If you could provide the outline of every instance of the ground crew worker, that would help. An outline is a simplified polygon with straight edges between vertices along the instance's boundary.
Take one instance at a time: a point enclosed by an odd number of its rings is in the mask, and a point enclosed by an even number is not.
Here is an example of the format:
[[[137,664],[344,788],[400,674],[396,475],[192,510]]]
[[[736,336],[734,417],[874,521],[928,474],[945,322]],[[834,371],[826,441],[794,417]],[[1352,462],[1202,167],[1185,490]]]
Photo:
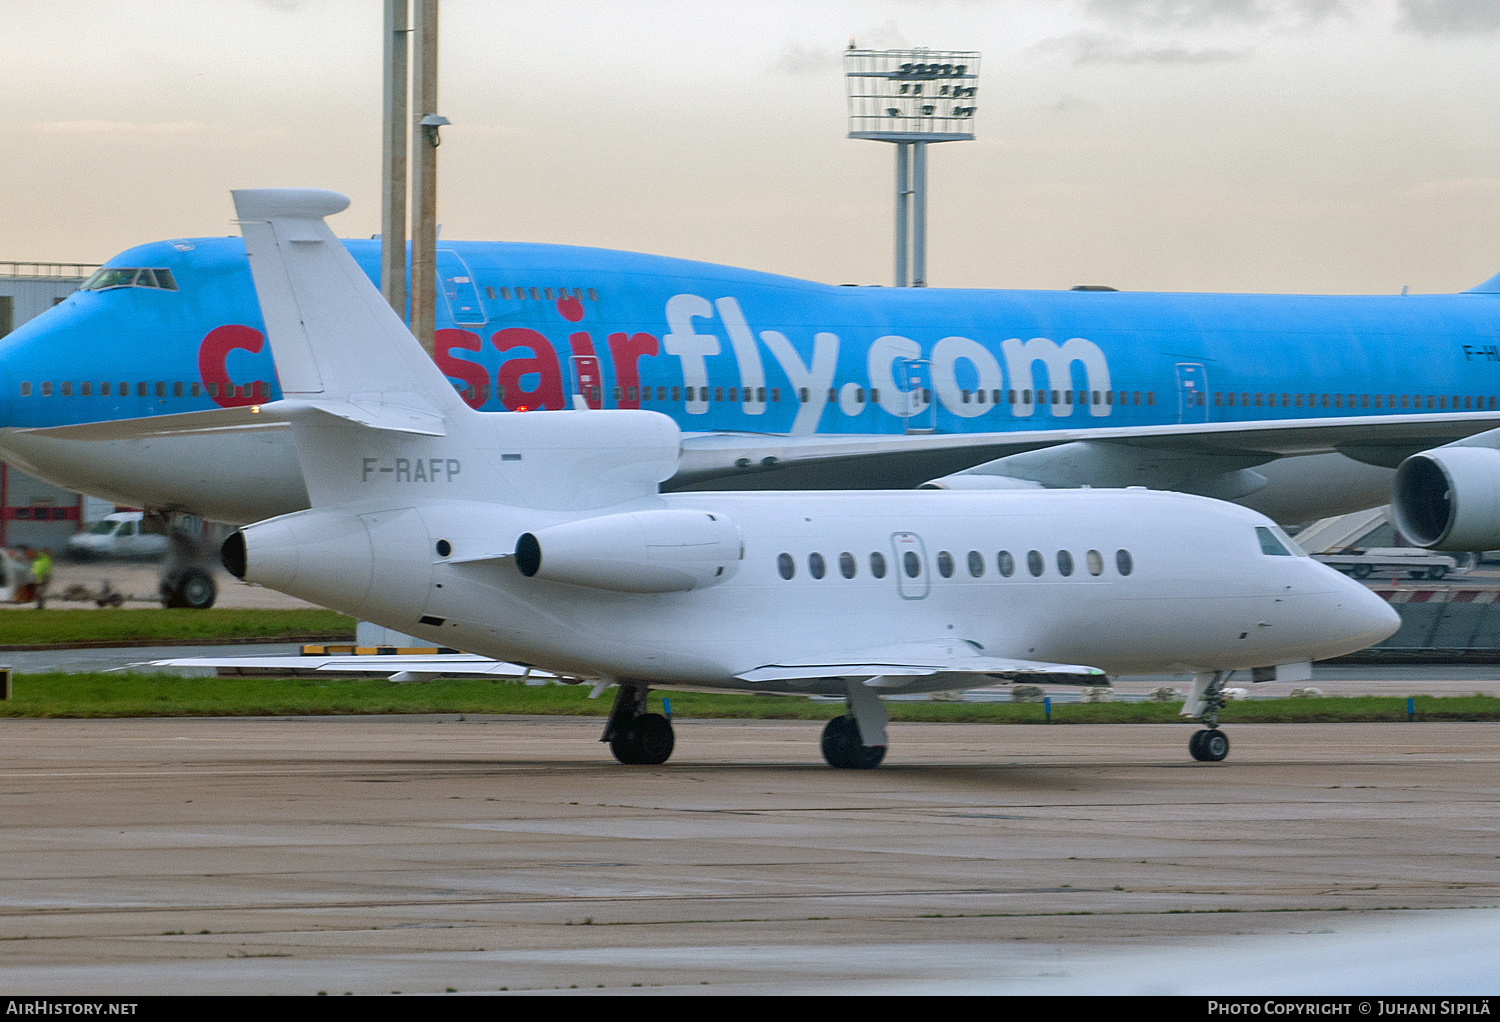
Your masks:
[[[43,549],[37,556],[33,562],[31,568],[35,584],[36,609],[44,609],[47,588],[50,582],[53,568],[53,562],[49,549]]]

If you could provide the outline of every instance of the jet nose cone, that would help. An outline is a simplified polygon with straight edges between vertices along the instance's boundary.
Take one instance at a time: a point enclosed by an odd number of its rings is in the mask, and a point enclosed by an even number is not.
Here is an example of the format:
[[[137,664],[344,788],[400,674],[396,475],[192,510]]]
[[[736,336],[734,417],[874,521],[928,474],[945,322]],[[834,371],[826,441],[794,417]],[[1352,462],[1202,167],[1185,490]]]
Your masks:
[[[1344,584],[1340,597],[1341,618],[1349,630],[1350,651],[1362,649],[1386,639],[1397,631],[1402,623],[1400,616],[1383,598],[1360,583],[1347,578],[1341,580]]]

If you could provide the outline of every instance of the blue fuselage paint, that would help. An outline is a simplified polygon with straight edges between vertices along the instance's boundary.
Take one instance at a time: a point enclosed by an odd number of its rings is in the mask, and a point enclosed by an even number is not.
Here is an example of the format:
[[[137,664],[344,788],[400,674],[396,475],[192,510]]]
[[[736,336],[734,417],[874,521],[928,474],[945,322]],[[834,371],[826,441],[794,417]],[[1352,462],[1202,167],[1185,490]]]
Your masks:
[[[1309,296],[880,288],[833,286],[722,266],[640,254],[551,245],[454,241],[442,244],[436,360],[474,406],[493,411],[575,406],[642,407],[667,413],[687,432],[866,434],[995,432],[1491,410],[1500,396],[1500,295],[1473,293],[1425,296]],[[170,268],[177,290],[133,286],[81,292],[0,340],[0,426],[37,427],[188,411],[279,397],[275,372],[240,238],[156,242],[123,252],[108,265]],[[371,279],[378,281],[379,241],[350,241],[345,244]]]

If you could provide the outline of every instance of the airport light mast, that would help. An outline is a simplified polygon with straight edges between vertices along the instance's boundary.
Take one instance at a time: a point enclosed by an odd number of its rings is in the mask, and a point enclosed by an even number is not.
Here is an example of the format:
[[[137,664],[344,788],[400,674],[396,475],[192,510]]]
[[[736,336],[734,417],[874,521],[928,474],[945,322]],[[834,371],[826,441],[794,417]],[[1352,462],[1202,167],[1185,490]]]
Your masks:
[[[849,138],[890,142],[896,145],[896,183],[895,286],[926,287],[926,148],[928,143],[973,140],[980,53],[975,51],[895,50],[860,50],[852,43],[844,55],[848,100]],[[908,258],[912,275],[908,286]]]

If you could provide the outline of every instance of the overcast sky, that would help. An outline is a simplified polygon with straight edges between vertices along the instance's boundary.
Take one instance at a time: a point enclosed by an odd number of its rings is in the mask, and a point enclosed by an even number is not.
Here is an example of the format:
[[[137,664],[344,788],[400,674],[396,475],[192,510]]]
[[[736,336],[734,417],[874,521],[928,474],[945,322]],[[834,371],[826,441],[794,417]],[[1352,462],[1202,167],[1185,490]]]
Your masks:
[[[439,110],[454,122],[442,135],[439,212],[445,238],[592,244],[711,260],[836,282],[890,283],[893,146],[848,139],[840,53],[852,35],[861,47],[921,46],[982,51],[976,141],[933,146],[930,161],[929,278],[935,286],[1058,287],[1095,282],[1133,289],[1340,292],[1463,290],[1500,271],[1500,0],[1064,0],[738,3],[443,0]],[[232,232],[229,188],[310,184],[348,192],[355,205],[333,223],[347,237],[379,231],[381,3],[377,0],[217,0],[213,3],[0,0],[6,58],[0,65],[0,259],[101,260],[144,240]]]

